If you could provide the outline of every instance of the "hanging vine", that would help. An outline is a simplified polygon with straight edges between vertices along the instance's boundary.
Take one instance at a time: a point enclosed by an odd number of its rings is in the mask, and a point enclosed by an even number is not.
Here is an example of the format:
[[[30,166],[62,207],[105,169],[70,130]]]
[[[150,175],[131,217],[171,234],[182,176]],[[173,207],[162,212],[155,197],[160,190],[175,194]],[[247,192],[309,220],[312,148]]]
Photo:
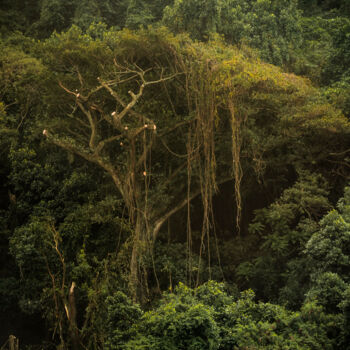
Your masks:
[[[210,234],[210,229],[213,222],[213,214],[212,199],[214,194],[217,190],[216,179],[215,133],[215,127],[217,119],[217,105],[214,82],[208,60],[202,61],[194,65],[191,69],[189,90],[190,100],[193,105],[189,107],[189,110],[193,110],[194,118],[193,128],[188,143],[188,174],[191,174],[193,168],[195,167],[198,175],[197,180],[199,185],[203,209],[203,214],[201,234],[199,250],[199,258],[196,285],[200,283],[200,274],[203,252],[207,249],[207,254],[209,274],[211,277]],[[190,236],[190,224],[188,230],[188,251],[191,251],[192,239]],[[192,178],[188,175],[188,182]],[[187,217],[191,218],[189,212]],[[187,187],[190,188],[190,183]]]
[[[242,127],[243,119],[239,112],[235,112],[235,107],[232,99],[228,99],[228,106],[230,114],[232,145],[232,168],[234,180],[234,190],[236,205],[236,226],[239,234],[240,232],[240,227],[242,208],[241,183],[243,176],[243,172],[240,159],[242,143]]]

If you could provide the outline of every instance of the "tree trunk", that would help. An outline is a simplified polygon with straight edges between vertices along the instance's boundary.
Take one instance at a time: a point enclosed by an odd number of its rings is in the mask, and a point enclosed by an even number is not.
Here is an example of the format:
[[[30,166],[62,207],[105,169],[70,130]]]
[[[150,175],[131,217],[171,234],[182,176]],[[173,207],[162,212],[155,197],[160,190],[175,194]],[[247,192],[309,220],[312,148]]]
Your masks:
[[[77,315],[75,299],[74,291],[75,287],[75,282],[72,282],[69,292],[68,299],[68,303],[66,300],[65,303],[65,307],[68,320],[69,324],[69,330],[72,341],[73,348],[74,350],[78,350],[80,347],[79,331],[77,327],[76,317]]]
[[[9,337],[9,350],[19,350],[19,341],[15,336],[11,335]]]
[[[147,254],[149,242],[148,237],[148,233],[147,224],[144,213],[138,213],[136,220],[135,230],[130,266],[129,286],[132,298],[134,302],[143,302],[145,297],[144,290],[147,283],[146,279],[142,284],[142,276],[140,266],[142,263],[142,258]]]
[[[142,302],[144,298],[144,291],[141,282],[141,278],[140,265],[142,257],[152,250],[154,248],[149,244],[153,245],[162,226],[169,218],[183,208],[187,203],[200,194],[199,190],[198,192],[192,194],[191,196],[180,201],[165,213],[155,220],[151,219],[157,217],[156,213],[149,210],[146,212],[142,209],[136,209],[135,231],[130,266],[129,286],[131,295],[134,302]],[[144,276],[144,281],[146,285],[147,281],[146,276]]]

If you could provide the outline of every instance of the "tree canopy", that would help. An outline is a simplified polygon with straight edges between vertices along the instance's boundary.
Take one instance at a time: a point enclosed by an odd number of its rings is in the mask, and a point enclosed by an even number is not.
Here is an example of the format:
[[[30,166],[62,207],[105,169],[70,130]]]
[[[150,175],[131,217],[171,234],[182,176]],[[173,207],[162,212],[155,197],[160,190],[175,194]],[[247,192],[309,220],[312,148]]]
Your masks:
[[[350,146],[349,100],[349,9],[346,1],[256,0],[94,1],[26,0],[0,3],[0,297],[1,321],[0,346],[13,347],[14,335],[25,348],[64,349],[348,349],[349,339],[349,158]]]

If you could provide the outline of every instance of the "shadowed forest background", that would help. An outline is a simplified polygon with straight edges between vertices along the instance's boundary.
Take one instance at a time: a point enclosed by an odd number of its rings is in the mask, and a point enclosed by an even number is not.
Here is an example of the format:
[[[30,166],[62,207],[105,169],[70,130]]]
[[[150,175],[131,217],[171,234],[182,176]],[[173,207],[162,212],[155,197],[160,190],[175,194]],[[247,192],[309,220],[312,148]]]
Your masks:
[[[10,334],[19,339],[20,349],[182,349],[199,350],[264,349],[350,349],[350,89],[350,1],[339,0],[1,0],[0,9],[0,350],[8,349]]]

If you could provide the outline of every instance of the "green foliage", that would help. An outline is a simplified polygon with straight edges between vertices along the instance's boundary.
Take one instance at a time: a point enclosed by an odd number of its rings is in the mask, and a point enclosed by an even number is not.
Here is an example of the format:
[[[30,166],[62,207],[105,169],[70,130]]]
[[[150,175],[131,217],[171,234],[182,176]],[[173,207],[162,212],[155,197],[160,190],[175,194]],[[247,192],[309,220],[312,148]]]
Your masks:
[[[0,33],[7,35],[17,30],[26,31],[31,23],[35,20],[37,20],[40,12],[38,0],[29,0],[17,1],[5,0],[0,3]]]
[[[346,282],[350,282],[347,272],[350,264],[350,225],[349,221],[350,215],[350,191],[348,187],[345,191],[344,197],[338,202],[338,210],[333,210],[320,221],[321,229],[313,235],[307,243],[305,253],[312,258],[312,267],[315,273],[331,272],[336,273]]]
[[[24,227],[17,229],[11,240],[11,252],[15,257],[24,277],[22,284],[23,292],[20,297],[19,305],[22,311],[29,314],[42,311],[44,307],[42,303],[40,290],[41,292],[49,283],[45,262],[47,263],[51,260],[54,265],[56,262],[54,252],[50,245],[54,243],[50,236],[49,224],[40,220],[39,218],[33,218],[30,224]]]
[[[200,1],[196,0],[179,0],[174,3],[173,7],[167,7],[164,11],[164,23],[175,32],[187,32],[195,39],[208,39],[211,33],[216,33],[223,34],[228,42],[238,44],[246,44],[259,50],[263,59],[275,64],[282,65],[290,60],[291,48],[295,49],[299,47],[301,41],[300,30],[300,14],[297,8],[297,2],[293,0],[289,1],[279,1],[269,0],[248,2],[243,0]]]
[[[350,76],[344,75],[344,77],[342,77],[340,81],[334,83],[325,89],[325,93],[328,98],[339,108],[343,111],[345,115],[349,117],[350,113],[350,101],[349,97],[350,85]]]
[[[61,32],[63,30],[69,27],[72,22],[72,18],[74,13],[74,1],[70,0],[43,0],[40,4],[40,17],[38,21],[33,24],[32,30],[40,37],[48,37],[55,31]]]
[[[0,32],[7,35],[16,30],[28,33],[36,37],[43,38],[47,38],[54,32],[60,32],[66,30],[74,24],[78,26],[85,31],[91,24],[101,22],[105,23],[109,27],[122,28],[127,27],[136,29],[141,25],[147,25],[161,19],[164,7],[172,3],[172,0],[154,0],[150,1],[120,0],[84,0],[80,1],[74,0],[45,0],[41,1],[37,0],[9,1],[5,0],[0,4]]]
[[[343,313],[344,317],[342,335],[344,347],[346,347],[348,343],[349,345],[350,335],[349,329],[350,321],[350,288],[349,285],[345,291],[344,291],[343,295],[343,299],[342,301],[339,305]]]
[[[260,241],[259,246],[260,252],[255,252],[256,256],[251,261],[242,263],[238,268],[237,274],[241,278],[250,281],[250,285],[266,299],[270,301],[274,294],[277,301],[278,289],[285,285],[284,279],[289,275],[285,274],[286,264],[303,264],[303,260],[297,261],[301,254],[304,246],[311,236],[318,228],[317,222],[330,206],[327,197],[327,187],[322,177],[305,172],[300,172],[299,179],[291,188],[285,190],[279,199],[267,208],[256,211],[255,217],[249,228],[250,233],[255,235],[254,245]],[[303,299],[303,286],[290,286],[293,293],[298,295],[300,303]],[[302,275],[294,276],[288,280],[295,284],[299,277],[302,281]],[[283,294],[288,294],[287,290],[283,290]],[[294,302],[287,299],[290,304]],[[302,293],[297,294],[297,290]]]
[[[24,316],[30,314],[34,325],[44,318],[46,322],[46,337],[51,339],[51,347],[73,347],[72,329],[65,310],[72,281],[76,283],[77,331],[82,347],[93,349],[347,349],[350,341],[349,282],[349,188],[335,210],[320,219],[338,198],[348,178],[349,144],[349,100],[349,1],[239,0],[204,1],[200,0],[164,1],[116,0],[37,0],[5,1],[0,3],[0,296],[0,324],[7,324],[14,335]],[[132,252],[136,246],[141,253],[137,263],[140,283],[144,287],[148,313],[127,297]],[[141,70],[147,82],[165,78],[161,83],[147,85],[142,96],[122,122],[136,135],[133,139],[110,123],[112,112],[120,112],[142,85]],[[211,278],[227,280],[233,292],[251,287],[263,302],[255,301],[253,291],[243,292],[240,297],[228,295],[223,285],[211,281],[195,289],[181,285],[157,301],[160,290],[170,290],[181,281],[196,285]],[[87,110],[96,122],[96,143],[113,139],[104,145],[96,162]],[[152,236],[151,229],[180,204],[183,205],[168,223],[168,236],[160,223],[160,232]],[[110,163],[123,177],[123,190],[119,192],[108,172]],[[299,75],[305,75],[323,89],[315,88],[310,81],[258,60],[258,56]],[[136,211],[146,238],[136,244],[137,228]],[[242,206],[239,235],[233,218]],[[135,171],[131,149],[142,160]],[[18,333],[22,344],[35,341],[25,334]],[[155,121],[157,129],[148,130],[148,120]],[[118,96],[118,100],[100,82],[106,83]],[[63,149],[51,143],[46,140],[63,142]],[[186,213],[186,195],[192,198]],[[235,200],[228,194],[235,186]],[[208,204],[216,192],[213,208]],[[143,160],[144,145],[150,145]],[[27,35],[49,39],[38,41]],[[158,25],[167,24],[171,31]],[[44,128],[50,137],[43,137]]]
[[[350,47],[349,43],[350,27],[350,22],[349,18],[339,17],[341,18],[334,19],[331,25],[331,29],[333,45],[333,49],[329,58],[329,63],[325,68],[322,76],[324,84],[328,86],[325,88],[326,94],[337,107],[342,109],[347,116],[350,116],[349,93],[350,89],[349,85],[350,73],[349,67],[350,61]]]
[[[42,201],[48,201],[52,200],[58,185],[55,170],[51,163],[43,164],[38,163],[38,156],[34,150],[27,147],[16,149],[12,149],[9,158],[10,158],[12,171],[10,175],[11,179],[10,182],[17,197],[17,213],[19,220],[23,220],[24,218],[32,213],[33,206],[38,205]]]
[[[176,0],[173,7],[169,6],[165,8],[163,22],[176,32],[185,32],[190,33],[192,38],[197,39],[209,38],[210,33],[218,32],[220,18],[223,5],[223,1],[206,1],[200,0],[188,1]]]
[[[331,272],[325,272],[313,276],[313,281],[311,289],[308,292],[306,296],[308,300],[317,300],[319,304],[323,306],[328,313],[335,313],[339,312],[338,307],[342,300],[345,290],[348,286],[339,276],[338,274]]]
[[[310,17],[305,17],[301,19],[303,43],[298,51],[294,53],[294,57],[289,68],[298,74],[307,75],[315,82],[324,86],[325,93],[330,100],[347,115],[349,114],[349,104],[348,100],[349,90],[348,82],[349,50],[348,38],[349,32],[349,19],[346,15],[346,8],[342,5],[338,4],[337,8],[342,10],[340,11],[323,12],[315,10],[311,12]]]
[[[112,295],[107,297],[106,301],[107,309],[107,327],[108,333],[105,345],[107,349],[121,349],[126,342],[134,335],[134,331],[132,327],[134,323],[138,322],[142,314],[140,307],[136,304],[134,304],[128,299],[126,295],[121,292],[117,292]]]
[[[139,321],[135,323],[134,328],[137,332],[133,340],[129,341],[123,348],[128,349],[141,349],[145,347],[149,349],[239,349],[244,348],[279,349],[293,349],[297,348],[308,349],[332,349],[332,343],[327,337],[327,317],[323,312],[322,308],[315,303],[308,303],[302,308],[301,312],[295,313],[285,310],[282,306],[254,302],[254,293],[250,290],[243,292],[238,300],[226,294],[223,286],[212,281],[193,290],[180,283],[174,294],[166,294],[161,301],[160,305],[155,310],[145,313]]]
[[[350,19],[345,17],[338,17],[340,18],[335,18],[329,21],[330,31],[332,35],[333,46],[334,48],[331,52],[331,56],[329,61],[329,65],[325,69],[323,77],[326,81],[330,82],[334,82],[338,80],[343,76],[349,75],[348,69],[350,60],[350,47],[348,37],[349,39],[350,27]]]
[[[127,13],[126,20],[126,26],[127,28],[136,29],[140,27],[149,25],[150,24],[154,21],[154,17],[149,7],[144,1],[136,0],[130,0],[128,3]]]
[[[312,13],[322,13],[333,12],[336,14],[345,14],[349,15],[350,14],[349,10],[350,10],[348,1],[344,0],[327,0],[323,1],[313,0],[300,0],[299,5],[304,11]]]
[[[305,253],[309,258],[310,271],[312,283],[309,290],[306,295],[306,300],[317,300],[320,305],[323,305],[326,312],[332,314],[337,323],[334,330],[339,348],[347,349],[349,336],[348,329],[348,302],[349,280],[348,272],[349,268],[350,254],[349,246],[350,193],[349,186],[345,190],[344,197],[339,200],[337,210],[330,211],[320,222],[320,229],[314,233],[306,245]]]
[[[46,73],[45,68],[40,61],[29,54],[25,53],[23,49],[19,47],[6,45],[6,42],[0,42],[1,53],[0,54],[0,63],[1,67],[0,76],[1,81],[0,86],[0,99],[2,102],[2,109],[0,121],[0,133],[15,134],[18,132],[27,132],[28,128],[24,128],[29,119],[40,110],[39,102],[40,94],[40,83]],[[26,43],[26,38],[18,35],[17,39],[14,35],[9,41],[23,41],[20,43],[24,46],[34,44],[30,38]]]
[[[126,349],[137,349],[148,345],[150,349],[154,348],[165,349],[218,349],[218,344],[219,330],[213,318],[213,311],[209,304],[202,303],[199,296],[197,300],[194,291],[181,284],[176,290],[176,294],[168,294],[156,310],[146,313],[137,327],[138,337],[126,344]],[[200,294],[204,294],[204,298],[212,297],[212,293],[219,294],[223,292],[213,284],[209,286],[209,294],[202,290],[207,287],[202,286]]]
[[[83,1],[75,2],[75,9],[73,12],[73,17],[70,24],[74,24],[78,26],[84,30],[88,29],[90,25],[94,23],[103,22],[108,26],[112,26],[118,28],[124,27],[127,19],[129,0],[119,0],[115,1],[109,0],[98,0],[100,1],[92,0],[85,0]],[[66,29],[69,27],[68,25]]]
[[[331,22],[328,18],[319,17],[318,15],[313,17],[303,17],[300,22],[302,34],[302,44],[300,48],[294,52],[290,63],[291,65],[290,69],[297,74],[307,76],[315,82],[320,83],[324,69],[327,67],[333,50],[332,39],[332,34],[330,30]]]

